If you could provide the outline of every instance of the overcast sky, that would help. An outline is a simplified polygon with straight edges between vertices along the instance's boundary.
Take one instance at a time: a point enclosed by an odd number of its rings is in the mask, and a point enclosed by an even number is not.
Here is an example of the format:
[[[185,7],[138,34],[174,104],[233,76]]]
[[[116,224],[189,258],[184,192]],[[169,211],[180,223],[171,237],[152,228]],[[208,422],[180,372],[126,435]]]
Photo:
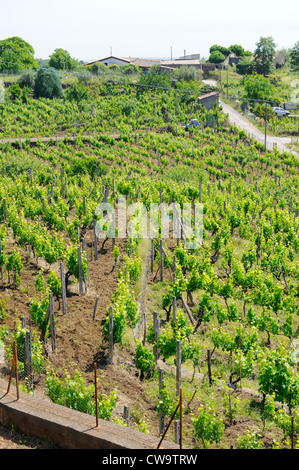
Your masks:
[[[250,0],[246,3],[239,0],[113,0],[9,0],[5,2],[1,0],[0,19],[0,40],[17,35],[33,45],[36,58],[48,59],[49,55],[57,48],[67,49],[73,57],[85,61],[93,60],[110,55],[111,50],[114,55],[125,57],[157,57],[170,58],[172,49],[173,58],[187,54],[198,53],[203,57],[208,57],[210,45],[217,44],[228,46],[240,43],[245,49],[253,51],[256,43],[261,36],[273,36],[278,48],[291,48],[299,39],[299,0]]]

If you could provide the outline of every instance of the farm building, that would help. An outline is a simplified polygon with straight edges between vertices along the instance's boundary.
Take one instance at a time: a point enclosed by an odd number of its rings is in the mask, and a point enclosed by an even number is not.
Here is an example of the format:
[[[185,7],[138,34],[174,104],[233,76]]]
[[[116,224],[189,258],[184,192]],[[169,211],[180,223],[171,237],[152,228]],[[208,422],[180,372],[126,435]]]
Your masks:
[[[123,58],[125,57],[119,57],[112,55],[106,57],[86,63],[85,66],[89,66],[97,63],[101,63],[107,66],[112,65],[122,66],[125,65],[133,64],[139,67],[146,73],[147,73],[151,66],[156,65],[161,65],[161,72],[165,72],[172,73],[173,68],[162,63],[161,59],[146,59],[129,57]]]
[[[210,93],[209,93],[199,96],[197,100],[198,104],[198,105],[202,105],[204,107],[208,110],[212,109],[216,102],[218,103],[219,99],[219,93],[217,92],[212,92]]]

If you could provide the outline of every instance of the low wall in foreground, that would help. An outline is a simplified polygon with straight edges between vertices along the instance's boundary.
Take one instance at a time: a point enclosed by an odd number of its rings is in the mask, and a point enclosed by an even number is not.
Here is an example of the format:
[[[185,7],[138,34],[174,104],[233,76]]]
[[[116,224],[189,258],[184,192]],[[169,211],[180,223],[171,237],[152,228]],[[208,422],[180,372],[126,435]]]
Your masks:
[[[75,449],[156,449],[159,442],[158,438],[121,426],[111,422],[99,419],[99,424],[96,428],[95,417],[52,403],[46,399],[37,398],[20,391],[18,401],[15,389],[12,384],[7,395],[7,382],[0,378],[0,423],[11,428],[12,424],[22,433],[28,433],[33,436],[40,437],[46,437],[62,448]],[[159,449],[179,449],[178,445],[164,440]]]

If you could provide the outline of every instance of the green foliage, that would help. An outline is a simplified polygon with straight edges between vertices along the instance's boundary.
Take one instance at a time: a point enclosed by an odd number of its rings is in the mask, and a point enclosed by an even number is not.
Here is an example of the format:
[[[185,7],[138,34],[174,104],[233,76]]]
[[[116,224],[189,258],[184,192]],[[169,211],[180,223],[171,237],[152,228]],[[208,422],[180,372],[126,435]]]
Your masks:
[[[262,75],[252,74],[252,75],[243,77],[243,83],[246,94],[247,97],[251,99],[262,100],[270,100],[275,101],[276,96],[276,88],[271,84],[270,79]]]
[[[211,408],[207,409],[202,407],[198,409],[198,413],[197,417],[192,418],[193,433],[196,440],[201,440],[203,447],[206,448],[207,444],[215,442],[218,443],[220,442],[224,432],[224,425],[222,419],[216,416],[216,414]]]
[[[299,41],[297,41],[291,50],[290,55],[290,61],[293,68],[298,69],[299,67]]]
[[[53,293],[54,297],[55,295],[57,299],[59,297],[62,295],[62,289],[61,280],[57,274],[53,271],[51,271],[48,276],[47,278],[47,282],[49,289],[49,291]]]
[[[35,85],[36,71],[31,69],[27,70],[25,70],[20,76],[17,81],[17,82],[22,89],[25,87],[27,87],[32,90],[33,90]]]
[[[17,346],[18,364],[18,369],[21,373],[25,371],[25,346],[26,329],[22,327],[21,321],[18,318],[15,323],[15,328],[13,333],[13,337],[16,342]],[[32,371],[34,375],[34,373],[40,374],[43,371],[44,365],[43,347],[41,342],[36,338],[36,332],[32,329],[31,336],[32,334],[31,341]],[[13,350],[13,342],[11,347]],[[13,351],[10,352],[13,354]]]
[[[35,288],[36,292],[40,292],[45,293],[46,290],[45,285],[44,279],[43,272],[44,271],[40,270],[36,278],[35,284]]]
[[[224,61],[225,59],[225,55],[218,50],[215,50],[211,52],[209,56],[209,62],[213,63],[218,64]]]
[[[230,51],[230,49],[220,45],[212,45],[209,50],[210,54],[213,54],[215,52],[220,52],[224,57],[224,58],[229,55]]]
[[[77,83],[67,88],[64,95],[65,99],[69,101],[80,102],[86,100],[88,100],[90,96],[87,88],[84,84],[80,83]]]
[[[293,416],[293,429],[294,441],[294,445],[297,445],[298,441],[299,431],[299,414],[297,410],[293,410],[292,416],[284,410],[280,408],[275,415],[274,420],[277,426],[282,430],[284,435],[284,439],[290,442],[292,437],[292,418]]]
[[[19,285],[20,283],[20,274],[23,268],[23,265],[20,254],[17,250],[15,250],[10,254],[7,259],[6,268],[8,272],[12,272],[14,273],[15,281],[15,285]]]
[[[69,274],[73,275],[78,281],[79,277],[79,259],[78,248],[77,246],[73,246],[68,249],[68,252],[66,258],[66,264]],[[82,275],[83,279],[86,279],[87,273],[87,262],[85,257],[85,253],[81,250]]]
[[[121,343],[124,335],[128,326],[134,328],[137,324],[141,315],[138,311],[138,304],[135,299],[129,280],[125,280],[124,276],[121,276],[118,283],[118,286],[111,299],[113,308],[113,344]],[[108,315],[103,326],[103,336],[106,342],[109,338],[109,317]]]
[[[75,69],[78,65],[78,61],[75,59],[73,59],[68,51],[61,48],[57,48],[50,56],[48,66],[57,70],[70,70]]]
[[[236,44],[229,46],[229,50],[234,53],[237,57],[243,57],[245,53],[245,52],[244,48],[240,45]]]
[[[144,85],[138,87],[137,96],[142,95],[140,94],[146,93],[152,88],[156,88],[156,92],[161,92],[160,88],[170,88],[171,84],[169,74],[166,72],[160,72],[160,66],[152,66],[147,74],[140,77],[138,81],[138,85]]]
[[[47,312],[49,307],[49,297],[46,293],[46,295],[44,295],[39,299],[32,299],[30,303],[30,317],[37,327],[38,326],[41,331],[46,330],[47,326],[46,321]]]
[[[254,65],[255,71],[259,74],[266,76],[270,74],[273,68],[273,60],[275,56],[276,52],[276,45],[272,37],[260,37],[260,40],[256,44],[256,48],[254,52]]]
[[[169,417],[170,419],[173,415],[177,407],[178,403],[178,397],[174,398],[171,393],[169,389],[165,384],[163,386],[159,392],[160,397],[157,406],[157,414],[161,414],[165,417]],[[179,418],[179,408],[175,416],[175,420]],[[182,413],[184,413],[184,409],[182,407]]]
[[[37,73],[35,81],[34,90],[34,96],[37,98],[47,98],[51,99],[56,98],[62,98],[63,96],[62,87],[60,77],[56,70],[51,68],[40,68]]]
[[[249,57],[243,57],[236,65],[236,70],[238,74],[243,75],[249,75],[253,73],[254,71],[254,64],[251,58]]]
[[[148,372],[154,367],[155,363],[155,357],[152,351],[145,346],[139,341],[137,341],[137,344],[135,350],[135,364],[137,369],[141,371],[143,374]]]
[[[22,96],[22,90],[18,84],[16,83],[12,83],[14,84],[10,85],[9,90],[10,96],[11,96],[13,100],[20,100]]]
[[[1,295],[0,296],[0,322],[6,321],[5,320],[7,316],[5,308],[7,300]]]
[[[259,390],[264,396],[269,395],[274,397],[274,399],[283,403],[287,404],[290,409],[294,409],[299,403],[299,380],[298,376],[292,373],[292,368],[294,364],[293,358],[289,354],[282,346],[279,346],[278,350],[273,350],[264,355],[259,361]]]
[[[240,449],[264,449],[264,446],[262,441],[260,440],[261,436],[255,432],[249,431],[248,429],[248,431],[244,433],[244,434],[237,437],[237,448]]]
[[[46,392],[49,397],[54,403],[62,405],[75,410],[95,416],[96,410],[94,395],[95,388],[93,384],[86,387],[84,379],[78,370],[75,370],[73,379],[67,372],[64,376],[62,380],[52,371],[48,372],[45,382]],[[115,392],[112,392],[109,397],[102,393],[98,397],[98,417],[109,421],[116,403],[116,396]]]
[[[10,70],[16,73],[22,70],[34,67],[38,67],[38,64],[34,57],[34,50],[32,46],[20,37],[15,36],[0,41],[0,70]]]

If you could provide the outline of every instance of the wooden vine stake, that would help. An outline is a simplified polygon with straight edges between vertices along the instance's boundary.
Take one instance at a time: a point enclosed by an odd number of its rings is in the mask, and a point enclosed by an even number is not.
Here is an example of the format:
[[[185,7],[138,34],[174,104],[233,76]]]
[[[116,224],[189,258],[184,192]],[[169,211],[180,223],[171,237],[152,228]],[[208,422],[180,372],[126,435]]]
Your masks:
[[[9,381],[8,384],[7,393],[9,393],[12,377],[13,371],[15,367],[16,382],[17,398],[18,401],[19,397],[19,392],[18,373],[17,352],[17,349],[16,340],[14,340],[14,354],[11,368]]]
[[[6,199],[3,199],[3,218],[5,222],[6,219]]]
[[[60,266],[61,279],[62,293],[62,302],[63,314],[67,314],[67,308],[66,291],[65,276],[64,263],[62,262],[61,261]]]
[[[54,308],[53,293],[50,293],[49,296],[49,308],[50,320],[51,340],[52,351],[55,352],[56,348],[56,342],[55,325],[54,312]]]
[[[177,301],[176,296],[173,296],[173,322],[177,321],[176,320],[177,312]]]
[[[207,357],[208,371],[209,381],[209,385],[212,385],[212,381],[211,364],[211,352],[208,348],[207,353]]]
[[[93,226],[94,232],[94,259],[97,260],[98,260],[98,248],[97,241],[96,224],[96,219],[94,218]]]
[[[108,360],[108,364],[112,364],[113,362],[113,309],[112,305],[109,309],[109,345]]]
[[[163,369],[159,369],[159,400],[162,400],[163,396],[162,397],[162,392],[164,385],[164,371]],[[162,434],[164,433],[165,429],[165,417],[162,411],[160,411],[159,416],[159,433]]]
[[[25,342],[25,362],[26,365],[25,370],[25,374],[27,381],[28,385],[28,389],[32,391],[33,387],[33,383],[32,364],[32,356],[31,339],[31,335],[30,331],[26,331]]]
[[[176,365],[176,395],[179,396],[181,387],[181,341],[179,340],[177,340],[177,346]]]
[[[96,412],[95,410],[96,418],[96,427],[98,427],[98,403],[97,386],[97,365],[95,361],[94,366],[94,374],[95,392],[95,404]]]
[[[160,243],[160,279],[163,283],[164,279],[164,260],[163,245],[163,241],[161,238]]]
[[[0,262],[1,279],[3,280],[4,278],[3,270],[3,266]],[[2,246],[1,237],[0,239],[0,258],[2,254]]]
[[[124,406],[124,419],[127,427],[129,427],[130,423],[129,410],[129,406],[125,405]]]
[[[78,236],[79,240],[78,249],[78,260],[79,278],[79,294],[83,294],[84,293],[83,284],[83,280],[82,263],[82,258],[80,241],[79,232],[79,228],[78,230]]]
[[[153,320],[154,338],[155,344],[153,350],[154,355],[156,364],[159,357],[159,350],[157,345],[159,334],[159,321],[157,312],[154,312],[153,315]]]
[[[151,273],[154,273],[154,239],[151,239]]]

